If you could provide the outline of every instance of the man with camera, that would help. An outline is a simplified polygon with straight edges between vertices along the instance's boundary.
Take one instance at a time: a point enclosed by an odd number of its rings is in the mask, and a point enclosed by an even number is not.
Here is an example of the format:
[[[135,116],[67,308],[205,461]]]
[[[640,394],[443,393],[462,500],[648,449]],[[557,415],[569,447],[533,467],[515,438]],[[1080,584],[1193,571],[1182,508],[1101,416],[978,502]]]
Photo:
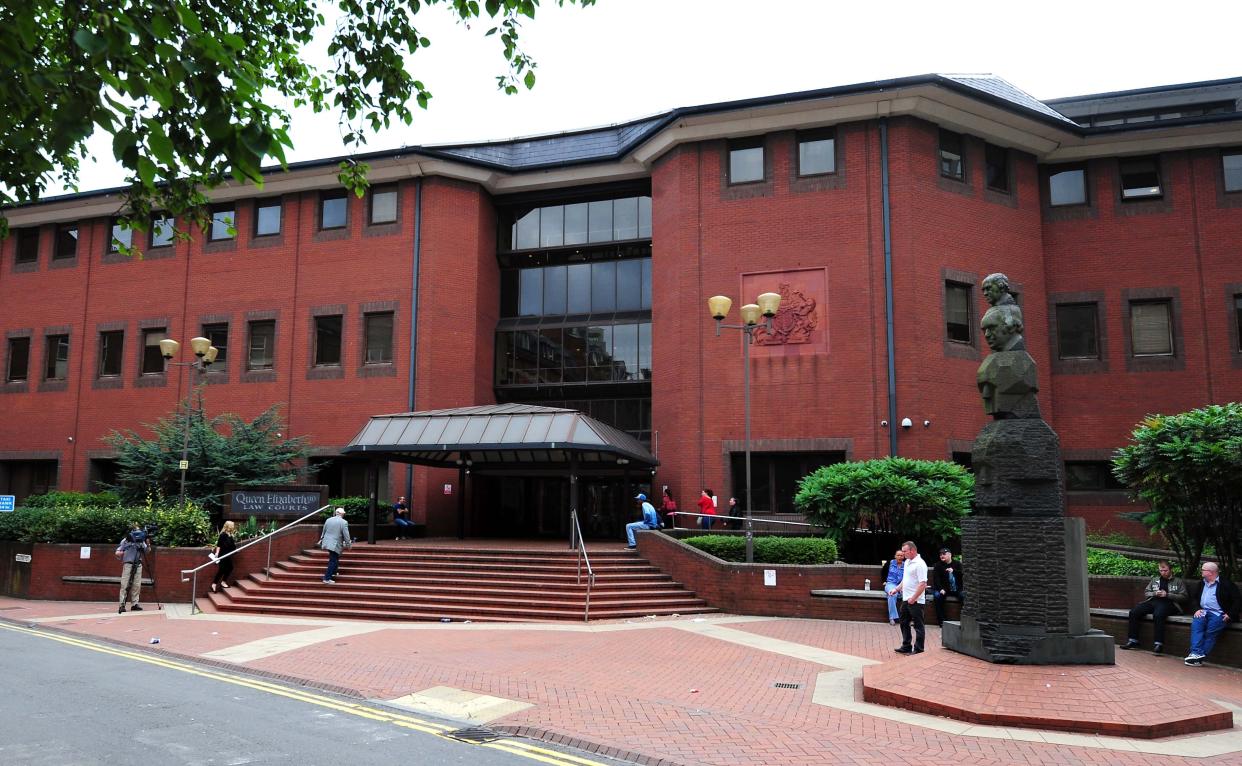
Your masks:
[[[132,529],[120,542],[115,552],[116,557],[124,563],[121,576],[118,614],[125,613],[127,600],[132,604],[131,611],[142,611],[139,601],[144,557],[150,549],[147,532],[135,523]]]

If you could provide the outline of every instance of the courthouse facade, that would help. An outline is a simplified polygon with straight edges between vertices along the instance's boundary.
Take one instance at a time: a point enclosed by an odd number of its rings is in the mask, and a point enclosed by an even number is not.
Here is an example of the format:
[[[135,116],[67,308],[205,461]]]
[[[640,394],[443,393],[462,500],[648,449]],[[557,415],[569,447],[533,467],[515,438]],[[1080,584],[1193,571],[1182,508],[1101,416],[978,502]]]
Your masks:
[[[363,492],[362,463],[338,454],[371,415],[514,402],[573,408],[638,437],[661,461],[656,474],[625,477],[651,489],[667,485],[688,508],[702,487],[743,497],[743,361],[738,333],[715,334],[705,299],[719,293],[745,304],[767,290],[783,294],[782,311],[751,352],[755,512],[790,513],[796,480],[819,464],[889,455],[968,461],[971,440],[985,422],[973,378],[986,349],[978,330],[983,276],[1005,271],[1024,309],[1027,346],[1039,365],[1041,408],[1062,439],[1070,509],[1096,528],[1119,528],[1114,515],[1129,506],[1108,472],[1108,459],[1143,415],[1242,399],[1242,78],[1040,102],[997,77],[929,75],[681,109],[621,125],[493,143],[409,148],[370,155],[372,190],[362,199],[345,195],[336,180],[336,158],[271,173],[263,189],[234,185],[211,192],[217,224],[182,243],[157,222],[136,244],[140,260],[117,253],[116,192],[74,194],[6,211],[14,231],[0,249],[0,493],[23,496],[53,488],[87,490],[116,470],[103,436],[165,417],[185,395],[189,370],[163,365],[157,341],[205,335],[222,351],[201,390],[207,414],[233,412],[250,417],[279,402],[291,434],[310,438],[314,474],[338,495]],[[561,478],[530,479],[518,471],[479,480],[471,515],[472,534],[562,534],[567,497]],[[457,472],[391,465],[380,492],[408,495],[433,534],[455,531]],[[633,510],[619,478],[588,481],[581,501],[594,534],[612,534]]]

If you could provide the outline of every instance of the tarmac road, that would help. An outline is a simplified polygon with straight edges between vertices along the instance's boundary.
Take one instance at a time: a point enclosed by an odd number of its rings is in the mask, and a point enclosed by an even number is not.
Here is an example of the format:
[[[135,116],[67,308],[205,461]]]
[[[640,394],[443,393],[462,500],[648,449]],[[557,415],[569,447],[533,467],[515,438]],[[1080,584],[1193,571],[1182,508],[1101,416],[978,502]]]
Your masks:
[[[614,763],[596,756],[586,758],[510,737],[481,745],[443,737],[463,724],[407,713],[391,708],[101,642],[0,623],[0,763],[8,765],[135,764],[200,766],[222,764],[296,764],[300,766],[347,766],[351,764],[523,766],[539,763],[579,766]]]

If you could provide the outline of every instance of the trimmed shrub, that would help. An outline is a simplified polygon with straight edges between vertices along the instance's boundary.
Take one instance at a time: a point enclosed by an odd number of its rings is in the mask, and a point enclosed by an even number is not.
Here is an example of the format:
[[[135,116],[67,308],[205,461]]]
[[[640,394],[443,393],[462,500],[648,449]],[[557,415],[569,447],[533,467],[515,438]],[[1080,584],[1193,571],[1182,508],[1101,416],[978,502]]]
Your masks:
[[[211,527],[207,512],[198,506],[158,505],[149,501],[144,507],[99,507],[83,506],[21,507],[14,512],[0,515],[0,539],[39,543],[117,543],[135,524],[159,524],[160,530],[154,541],[161,547],[192,547],[208,543]]]
[[[45,494],[28,496],[23,502],[23,506],[30,508],[71,507],[115,507],[121,504],[119,496],[112,492],[104,492],[90,493],[71,491],[54,491]]]
[[[341,497],[328,500],[329,507],[320,515],[325,519],[331,516],[336,507],[342,507],[346,510],[345,518],[348,523],[366,523],[368,519],[369,503],[369,498],[362,496]],[[377,506],[377,523],[383,523],[388,520],[390,513],[390,506],[380,501]]]
[[[1118,552],[1088,547],[1087,552],[1087,568],[1089,574],[1098,575],[1131,576],[1153,577],[1158,575],[1158,561],[1134,559]]]
[[[837,557],[837,547],[835,541],[828,538],[756,537],[753,541],[754,562],[758,563],[811,565],[832,563]],[[684,542],[717,558],[733,562],[743,562],[745,558],[745,539],[739,536],[706,535],[686,538]]]

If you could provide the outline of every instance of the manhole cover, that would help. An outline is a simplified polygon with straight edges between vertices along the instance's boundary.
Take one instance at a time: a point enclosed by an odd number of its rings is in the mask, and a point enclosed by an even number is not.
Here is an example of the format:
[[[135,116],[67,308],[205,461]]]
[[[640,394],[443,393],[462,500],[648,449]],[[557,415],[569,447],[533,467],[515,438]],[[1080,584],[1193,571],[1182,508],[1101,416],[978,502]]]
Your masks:
[[[474,743],[483,743],[495,741],[505,736],[503,733],[484,727],[469,727],[447,732],[444,736],[463,741]]]
[[[802,684],[796,683],[782,682],[778,682],[774,684],[774,688],[789,689],[800,689]]]

